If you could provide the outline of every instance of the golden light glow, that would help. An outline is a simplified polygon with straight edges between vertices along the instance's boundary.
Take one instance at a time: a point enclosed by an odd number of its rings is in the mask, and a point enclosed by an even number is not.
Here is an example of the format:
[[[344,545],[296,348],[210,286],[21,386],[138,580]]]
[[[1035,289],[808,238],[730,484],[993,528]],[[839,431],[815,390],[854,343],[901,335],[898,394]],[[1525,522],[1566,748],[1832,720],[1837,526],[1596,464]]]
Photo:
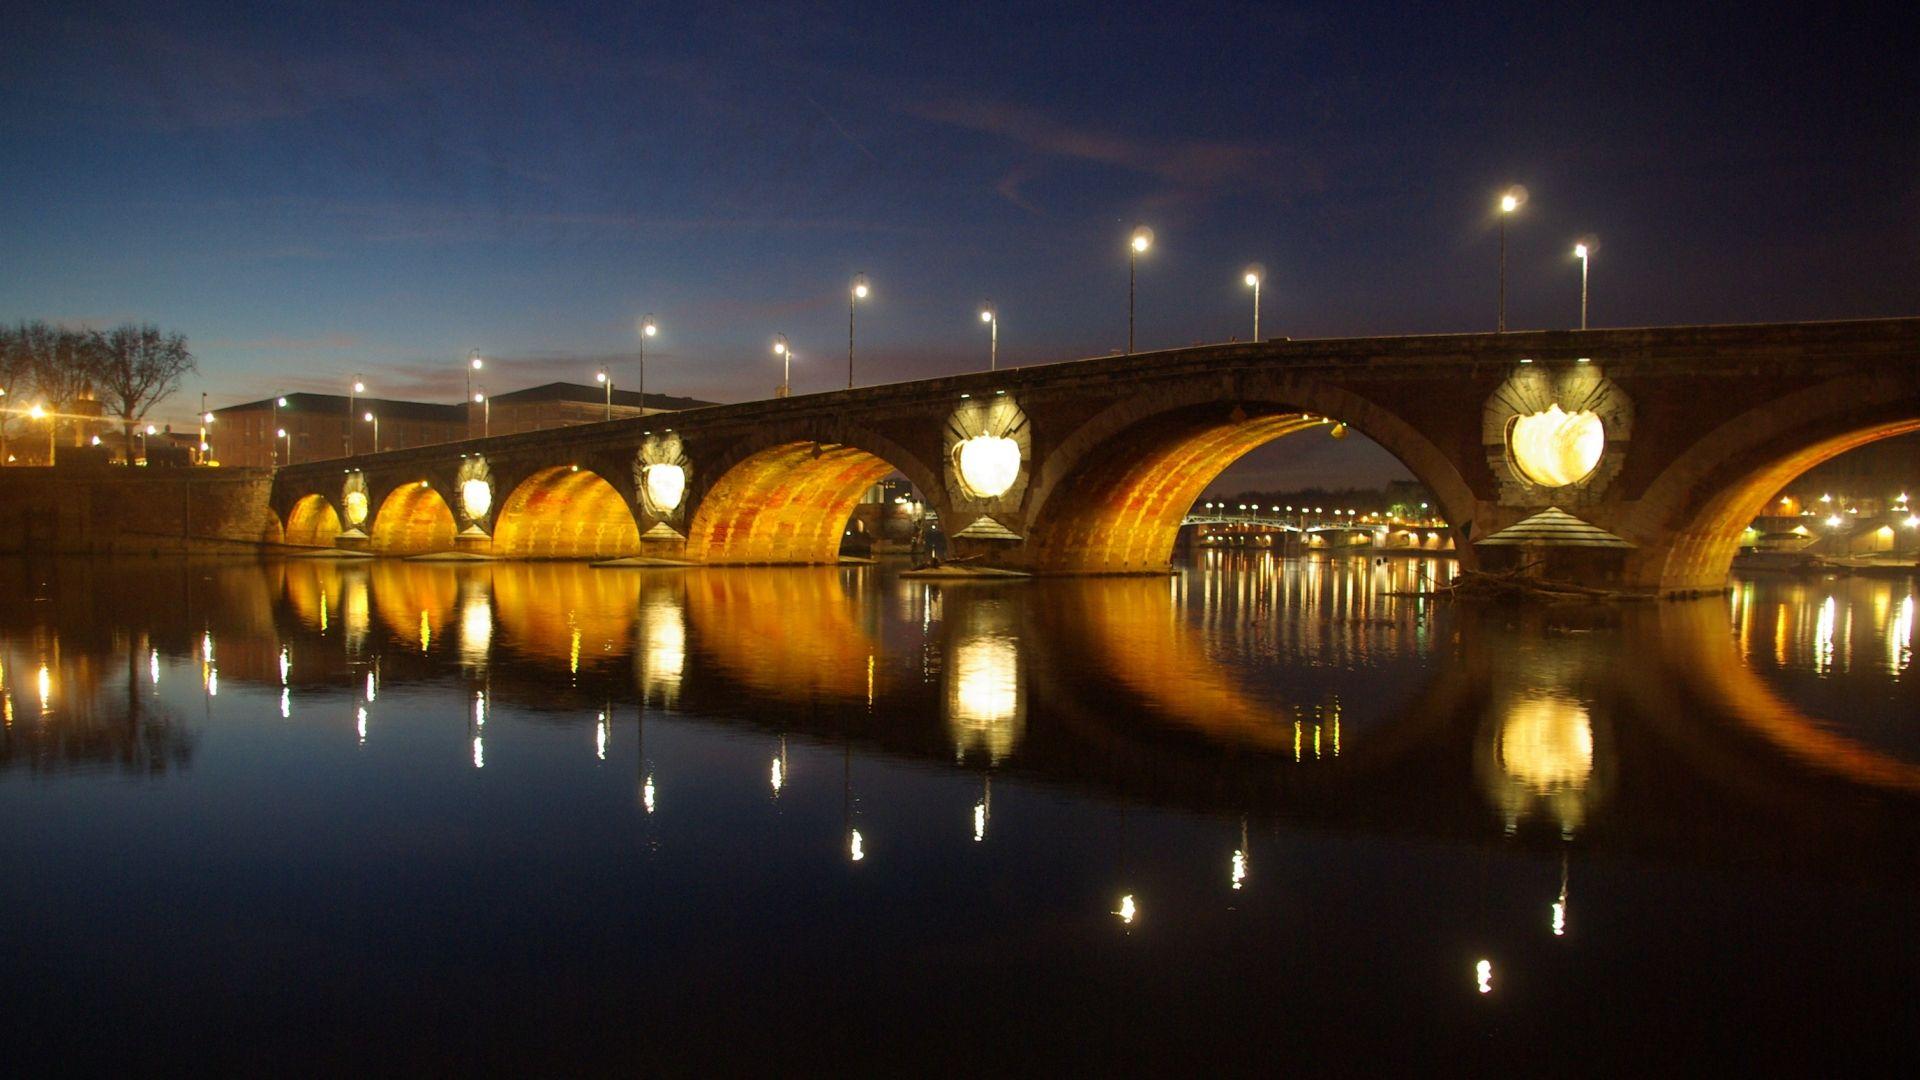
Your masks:
[[[1142,253],[1148,250],[1154,240],[1154,232],[1149,228],[1143,225],[1136,228],[1132,234],[1130,241],[1130,246],[1135,253]]]
[[[1020,448],[1015,440],[1002,436],[983,434],[961,441],[955,449],[956,468],[963,486],[972,497],[983,499],[996,498],[1010,489],[1020,474]]]
[[[1131,925],[1137,917],[1138,910],[1134,896],[1130,893],[1121,897],[1118,908],[1112,913],[1120,918],[1123,924]]]
[[[346,493],[343,500],[346,512],[347,521],[350,526],[359,527],[366,522],[370,506],[367,494],[359,489]]]
[[[598,714],[595,732],[595,746],[597,759],[602,761],[606,760],[610,733],[608,719],[606,713],[602,712]]]
[[[982,322],[987,323],[993,322],[995,318],[994,312],[990,309],[983,309],[980,313],[980,318]]]
[[[671,702],[678,694],[687,657],[686,636],[683,611],[680,606],[664,599],[649,602],[640,609],[644,650],[643,692],[650,698],[657,695]]]
[[[1244,850],[1235,850],[1232,855],[1230,877],[1232,890],[1242,890],[1247,874],[1247,857]]]
[[[964,757],[970,749],[984,749],[992,763],[997,763],[1012,753],[1024,732],[1024,711],[1019,688],[1018,655],[1014,638],[999,636],[980,636],[961,642],[954,651],[949,700],[949,727],[957,755]]]
[[[493,495],[491,484],[483,479],[473,478],[467,480],[462,484],[460,494],[463,507],[470,518],[476,520],[483,519],[491,508]]]
[[[1588,410],[1567,414],[1556,402],[1544,412],[1515,417],[1510,423],[1507,437],[1509,453],[1516,468],[1529,480],[1544,487],[1556,488],[1575,483],[1589,476],[1598,464],[1605,449],[1604,427],[1598,415]]]
[[[848,851],[850,861],[855,862],[862,861],[865,857],[863,836],[858,829],[850,830]]]
[[[1492,966],[1489,959],[1480,959],[1475,966],[1475,972],[1478,991],[1483,994],[1491,993],[1492,985]]]
[[[1251,286],[1258,286],[1261,280],[1257,274],[1250,272],[1244,276],[1245,285]]]
[[[987,821],[987,809],[984,801],[975,804],[972,815],[973,827],[973,841],[978,842],[983,842],[985,837]]]
[[[1582,704],[1566,697],[1524,697],[1509,710],[1499,733],[1498,756],[1505,773],[1540,794],[1584,787],[1592,772],[1594,761],[1593,731],[1588,711]]]
[[[642,802],[645,812],[650,815],[656,810],[656,790],[653,777],[650,775],[645,778],[642,788]]]
[[[663,512],[670,512],[680,506],[685,494],[686,482],[686,470],[678,464],[649,464],[644,471],[644,483],[648,499],[654,508]]]
[[[1574,252],[1575,257],[1583,259],[1588,258],[1588,247],[1583,243],[1575,245]]]
[[[1500,202],[1500,208],[1503,213],[1510,213],[1516,210],[1519,204],[1519,198],[1513,193],[1510,192],[1502,195]]]

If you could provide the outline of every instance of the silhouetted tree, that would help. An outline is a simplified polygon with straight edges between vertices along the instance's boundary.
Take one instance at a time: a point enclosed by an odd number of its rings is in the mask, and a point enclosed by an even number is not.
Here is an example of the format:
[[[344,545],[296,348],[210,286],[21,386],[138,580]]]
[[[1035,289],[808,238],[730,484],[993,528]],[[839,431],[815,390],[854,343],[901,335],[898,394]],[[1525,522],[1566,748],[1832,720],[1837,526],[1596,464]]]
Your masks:
[[[32,361],[16,326],[0,325],[0,464],[4,464],[9,456],[8,439],[10,428],[16,416],[16,410],[24,411],[28,406],[24,400],[31,383]]]
[[[120,419],[123,429],[125,460],[129,465],[134,461],[133,444],[134,428],[156,404],[177,392],[184,376],[197,370],[196,360],[188,350],[183,335],[164,333],[152,324],[138,325],[127,323],[103,334],[95,334],[91,352],[92,388],[106,411]]]

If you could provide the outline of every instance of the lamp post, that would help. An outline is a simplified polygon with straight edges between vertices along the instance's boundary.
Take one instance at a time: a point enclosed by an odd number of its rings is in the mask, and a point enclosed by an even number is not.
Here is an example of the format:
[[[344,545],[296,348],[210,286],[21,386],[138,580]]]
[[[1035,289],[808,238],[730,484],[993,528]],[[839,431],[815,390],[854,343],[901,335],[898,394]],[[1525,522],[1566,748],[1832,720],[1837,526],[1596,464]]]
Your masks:
[[[1590,250],[1587,244],[1583,242],[1575,244],[1574,255],[1580,260],[1582,269],[1581,286],[1581,308],[1580,329],[1585,330],[1588,324],[1588,283],[1590,260]]]
[[[288,405],[288,399],[284,396],[277,396],[274,400],[272,416],[275,429],[279,431],[281,427],[279,419],[280,409]],[[271,446],[270,463],[275,466],[279,465],[278,454],[278,444]],[[291,464],[290,443],[289,443],[288,463]],[[281,430],[281,437],[285,436],[285,432]]]
[[[1520,205],[1522,200],[1519,187],[1515,187],[1502,194],[1499,205],[1499,279],[1497,332],[1504,332],[1506,327],[1506,220]]]
[[[474,373],[484,368],[484,359],[478,355],[477,350],[472,350],[469,356],[465,371],[466,383],[466,395],[469,400],[474,398],[473,379]],[[468,433],[470,437],[470,428]]]
[[[483,438],[490,437],[490,402],[483,390],[475,393],[472,399],[474,403],[483,404]]]
[[[648,313],[640,322],[638,337],[638,386],[640,415],[644,417],[646,409],[644,384],[645,368],[645,339],[657,335],[658,329],[654,316]]]
[[[776,334],[773,349],[776,355],[780,355],[783,359],[783,381],[778,396],[784,398],[790,396],[790,375],[792,351],[785,334]]]
[[[863,272],[854,277],[850,291],[849,308],[848,380],[848,388],[852,389],[854,385],[855,306],[857,301],[865,299],[869,294],[869,285]]]
[[[214,414],[210,411],[203,411],[202,416],[201,441],[201,448],[203,456],[203,462],[211,459],[210,438],[208,430],[215,421]],[[203,410],[205,396],[203,393]]]
[[[1244,276],[1245,284],[1251,287],[1253,291],[1253,333],[1252,340],[1257,344],[1260,339],[1259,325],[1260,315],[1261,273],[1256,269],[1249,269]]]
[[[353,417],[356,411],[356,403],[357,395],[365,393],[365,386],[361,375],[357,374],[350,386],[347,430],[345,440],[345,447],[347,456],[353,456],[355,445]]]
[[[1135,310],[1135,290],[1137,259],[1138,255],[1147,251],[1153,242],[1153,231],[1142,224],[1133,231],[1129,244],[1129,285],[1127,354],[1132,354],[1134,347]]]
[[[152,435],[156,434],[157,428],[153,425],[147,424],[141,432],[141,457],[144,462],[148,457],[148,440]]]
[[[284,428],[277,428],[276,433],[277,439],[285,441],[287,448],[287,453],[288,463],[291,464],[291,452],[290,433]],[[278,444],[276,444],[275,448],[277,453]]]
[[[373,453],[380,453],[379,420],[376,414],[368,410],[364,415],[364,421],[370,423],[373,429]]]
[[[997,370],[997,309],[990,300],[982,309],[980,313],[981,320],[990,326],[990,371]]]
[[[612,379],[607,371],[601,370],[596,373],[596,380],[605,386],[605,420],[611,420],[611,396],[613,389]]]

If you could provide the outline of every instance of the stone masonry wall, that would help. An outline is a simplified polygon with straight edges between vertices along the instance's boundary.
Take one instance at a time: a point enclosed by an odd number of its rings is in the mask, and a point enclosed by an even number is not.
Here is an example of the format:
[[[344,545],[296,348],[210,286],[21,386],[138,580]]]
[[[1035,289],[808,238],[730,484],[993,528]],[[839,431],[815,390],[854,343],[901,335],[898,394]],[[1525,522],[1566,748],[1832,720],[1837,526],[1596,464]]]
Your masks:
[[[0,467],[0,555],[45,554],[121,554],[255,549],[281,542],[281,527],[268,507],[273,476],[268,470],[129,468],[118,466]]]

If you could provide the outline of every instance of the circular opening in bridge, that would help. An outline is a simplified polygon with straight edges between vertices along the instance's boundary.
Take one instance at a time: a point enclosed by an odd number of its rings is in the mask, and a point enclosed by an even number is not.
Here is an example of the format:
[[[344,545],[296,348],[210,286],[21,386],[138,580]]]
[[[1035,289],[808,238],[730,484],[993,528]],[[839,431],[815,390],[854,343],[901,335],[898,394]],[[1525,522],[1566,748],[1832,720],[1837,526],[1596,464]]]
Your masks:
[[[1566,413],[1556,402],[1545,411],[1514,417],[1509,421],[1506,438],[1509,455],[1514,467],[1528,480],[1543,487],[1558,488],[1578,483],[1592,474],[1605,450],[1604,424],[1596,413],[1585,411]]]

